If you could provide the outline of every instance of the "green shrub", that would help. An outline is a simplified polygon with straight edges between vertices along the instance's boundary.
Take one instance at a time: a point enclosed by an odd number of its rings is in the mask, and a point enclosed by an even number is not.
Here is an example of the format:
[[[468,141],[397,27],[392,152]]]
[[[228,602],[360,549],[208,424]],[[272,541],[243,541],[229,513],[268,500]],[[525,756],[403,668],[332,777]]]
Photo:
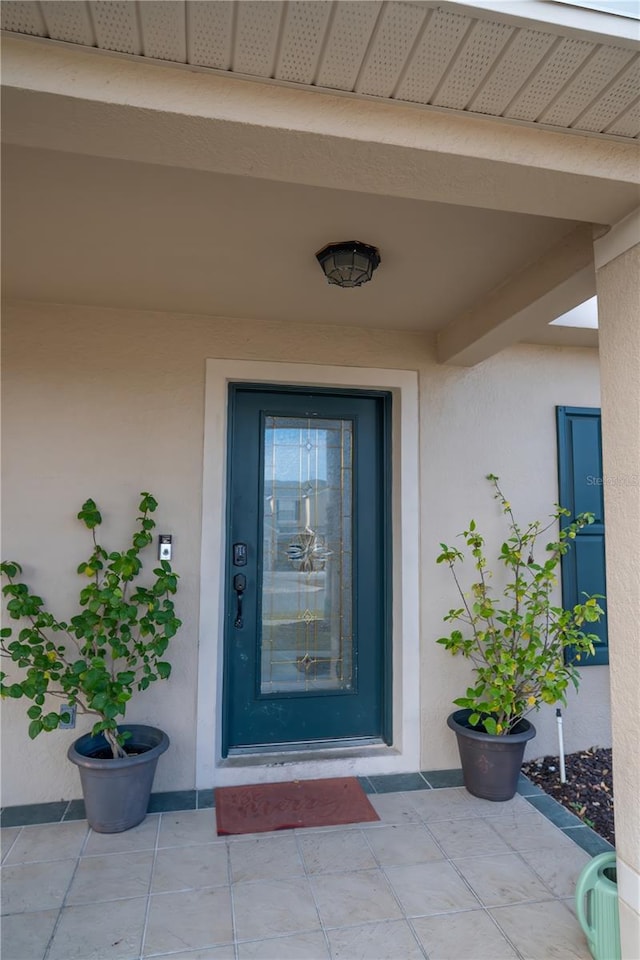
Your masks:
[[[552,603],[552,595],[557,583],[557,568],[579,530],[593,522],[593,515],[584,513],[559,530],[558,538],[545,546],[540,559],[536,559],[539,538],[570,513],[557,504],[547,524],[535,521],[523,526],[518,523],[499,485],[499,478],[491,474],[487,477],[508,521],[509,537],[502,543],[497,561],[507,570],[507,583],[500,597],[493,596],[484,540],[472,519],[461,535],[472,558],[476,579],[465,593],[456,570],[466,557],[462,551],[443,543],[436,563],[447,563],[463,605],[449,611],[444,620],[461,626],[437,641],[453,654],[460,654],[473,662],[474,681],[464,696],[453,701],[457,706],[471,710],[469,722],[491,734],[507,735],[524,716],[544,703],[566,702],[566,690],[571,682],[577,690],[580,678],[577,666],[583,653],[593,653],[597,637],[583,632],[583,625],[598,621],[603,614],[597,596],[585,596],[584,601],[567,610]]]
[[[30,738],[55,729],[70,715],[47,710],[47,698],[57,698],[85,713],[99,717],[92,729],[93,735],[104,734],[114,758],[126,756],[124,745],[127,736],[116,730],[134,690],[146,690],[154,680],[169,678],[171,664],[162,658],[182,622],[175,615],[172,597],[176,592],[178,576],[167,561],[160,561],[149,586],[140,585],[138,578],[142,571],[141,553],[152,544],[155,522],[151,517],[158,505],[152,494],[142,492],[131,548],[110,553],[96,541],[96,530],[103,520],[94,500],[86,500],[77,516],[91,533],[94,547],[90,557],[76,569],[85,582],[79,594],[79,610],[68,622],[57,619],[27,585],[17,580],[23,569],[14,561],[1,562],[0,571],[7,581],[3,588],[8,616],[25,624],[14,640],[11,627],[0,630],[1,656],[10,658],[22,670],[22,679],[9,683],[6,672],[0,672],[0,695],[33,701],[28,710]]]

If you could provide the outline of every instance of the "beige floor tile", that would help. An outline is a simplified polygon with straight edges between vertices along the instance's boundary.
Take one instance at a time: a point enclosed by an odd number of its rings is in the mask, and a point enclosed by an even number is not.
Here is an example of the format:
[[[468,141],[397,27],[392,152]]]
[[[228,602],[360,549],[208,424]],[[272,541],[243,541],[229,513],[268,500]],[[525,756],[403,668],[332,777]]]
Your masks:
[[[59,910],[52,910],[26,914],[18,914],[3,918],[1,926],[1,937],[0,956],[5,960],[42,960],[55,925]]]
[[[0,852],[2,863],[8,855],[23,828],[18,826],[19,827],[5,827],[0,829]]]
[[[482,911],[473,911],[414,919],[412,924],[427,953],[429,960],[516,960],[517,954],[496,926],[489,915]]]
[[[304,960],[329,960],[329,954],[324,935],[320,932],[301,934],[288,937],[242,943],[238,946],[238,960]]]
[[[236,926],[236,935],[239,940],[256,940],[318,930],[320,925],[309,882],[306,878],[301,877],[290,881],[259,881],[255,883],[239,883],[234,885],[233,890],[234,911]]]
[[[158,842],[159,847],[177,846],[216,842],[221,842],[217,836],[215,822],[215,814],[213,809],[192,811],[185,811],[174,813],[166,813],[162,815],[160,826]]]
[[[522,852],[521,856],[543,880],[550,888],[556,897],[572,897],[575,892],[576,883],[583,868],[591,859],[590,855],[577,846],[573,841],[566,840],[566,844],[559,841],[558,849],[532,849]],[[567,838],[561,837],[560,841]]]
[[[584,936],[575,917],[560,901],[522,904],[505,907],[495,908],[490,911],[504,932],[526,960],[591,960],[591,956]]]
[[[106,854],[151,849],[155,847],[160,819],[159,815],[148,815],[142,823],[135,827],[123,832],[110,834],[104,834],[91,831],[82,855]]]
[[[305,867],[309,874],[337,873],[377,867],[376,862],[361,830],[341,830],[326,834],[316,834],[299,838],[298,842],[303,855]]]
[[[508,853],[512,852],[509,846],[495,831],[490,823],[482,819],[477,819],[429,821],[429,829],[444,851],[447,857],[452,858],[488,855],[498,853]]]
[[[217,838],[213,810],[187,811],[149,816],[140,826],[120,834],[102,835],[89,830],[85,821],[2,829],[2,960],[42,960],[53,935],[48,960],[138,960],[139,955],[176,960],[332,960],[411,960],[427,955],[432,960],[515,960],[517,949],[526,960],[591,960],[573,909],[575,882],[590,857],[520,797],[501,805],[479,800],[460,788],[374,795],[370,798],[382,819],[376,823]],[[146,903],[150,904],[146,943],[142,946]],[[239,947],[233,947],[232,896]],[[329,945],[321,929],[320,919],[328,929]]]
[[[119,901],[108,909],[97,909],[94,904],[66,907],[62,912],[59,924],[53,939],[48,960],[137,960],[140,954],[146,904],[146,898]]]
[[[426,791],[415,791],[409,794],[409,800],[423,821],[439,820],[449,820],[461,818],[468,818],[473,815],[471,811],[471,796],[462,788],[448,788]]]
[[[391,824],[419,822],[419,817],[407,794],[399,793],[389,793],[391,794],[369,795],[368,799],[380,817],[380,821],[374,821],[361,826],[374,829],[383,824]]]
[[[501,818],[525,815],[531,812],[532,808],[526,799],[520,795],[516,795],[510,800],[501,802],[482,799],[468,794],[469,812],[474,816],[490,818],[499,817]]]
[[[80,855],[81,848],[87,836],[88,828],[86,821],[77,821],[73,822],[28,826],[23,827],[20,837],[16,841],[6,859],[5,863],[18,863],[76,858]]]
[[[569,909],[573,916],[577,918],[577,910],[575,902],[575,890],[574,893],[570,898],[563,898],[558,902],[561,902]]]
[[[539,900],[552,899],[552,894],[535,873],[517,854],[503,855],[457,860],[456,865],[486,907],[490,907],[531,900]]]
[[[401,918],[401,911],[381,871],[376,870],[316,876],[310,879],[322,921],[326,927],[336,927],[384,920]]]
[[[69,891],[66,906],[144,896],[149,892],[153,855],[152,851],[141,851],[83,858],[80,862]]]
[[[8,865],[2,867],[2,915],[9,914],[53,909],[61,906],[76,866],[77,860],[61,860],[41,863]]]
[[[246,840],[245,842],[229,844],[229,851],[231,867],[231,874],[233,882],[273,879],[287,879],[291,877],[304,875],[304,869],[298,850],[295,837],[291,835],[278,835]]]
[[[426,862],[443,859],[444,855],[425,826],[421,824],[400,824],[386,826],[374,831],[368,831],[366,836],[378,862],[385,866],[393,866]]]
[[[479,904],[477,899],[454,869],[449,863],[436,861],[431,863],[386,868],[385,871],[407,915],[414,917],[477,908]]]
[[[515,817],[492,818],[490,824],[493,828],[509,845],[514,851],[525,851],[533,849],[556,849],[560,840],[567,840],[562,831],[541,814],[534,812]]]
[[[152,880],[152,893],[160,893],[188,889],[224,885],[228,884],[227,848],[225,844],[212,843],[199,846],[194,845],[181,848],[168,848],[158,850]]]
[[[423,960],[424,956],[407,922],[403,920],[395,920],[344,928],[328,931],[332,960]]]
[[[215,887],[191,891],[167,894],[158,894],[151,897],[148,922],[143,951],[144,956],[173,951],[200,950],[206,947],[231,943],[233,938],[229,888]]]

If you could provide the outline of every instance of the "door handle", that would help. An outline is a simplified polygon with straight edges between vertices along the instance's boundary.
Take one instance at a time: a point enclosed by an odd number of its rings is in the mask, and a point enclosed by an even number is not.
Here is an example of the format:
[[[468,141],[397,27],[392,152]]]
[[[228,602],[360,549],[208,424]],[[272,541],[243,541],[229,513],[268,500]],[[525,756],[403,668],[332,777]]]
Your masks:
[[[242,609],[243,595],[246,589],[246,576],[243,574],[236,574],[233,579],[233,587],[236,593],[237,603],[236,616],[234,622],[234,627],[239,629],[243,627],[243,618]]]

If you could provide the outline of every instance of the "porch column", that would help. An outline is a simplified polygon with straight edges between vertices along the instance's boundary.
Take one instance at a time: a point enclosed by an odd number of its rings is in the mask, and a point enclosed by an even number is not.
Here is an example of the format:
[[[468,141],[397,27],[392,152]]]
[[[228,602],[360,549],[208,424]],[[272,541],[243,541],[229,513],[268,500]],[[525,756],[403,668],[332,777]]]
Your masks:
[[[616,842],[622,950],[623,960],[637,960],[640,956],[640,558],[640,207],[594,244],[598,301],[603,437],[603,474],[606,526],[607,599],[608,603]]]

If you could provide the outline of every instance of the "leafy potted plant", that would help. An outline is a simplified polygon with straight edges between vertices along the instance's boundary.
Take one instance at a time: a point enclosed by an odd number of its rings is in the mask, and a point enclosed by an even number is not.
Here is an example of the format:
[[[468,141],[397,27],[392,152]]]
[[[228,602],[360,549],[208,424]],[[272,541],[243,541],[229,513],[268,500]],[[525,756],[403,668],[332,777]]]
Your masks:
[[[457,566],[465,560],[463,551],[442,543],[437,562],[449,565],[462,605],[449,611],[443,620],[461,625],[436,641],[453,654],[472,660],[474,678],[465,695],[453,701],[460,708],[449,716],[447,723],[457,736],[465,786],[474,795],[491,800],[507,800],[514,795],[525,746],[537,731],[525,717],[544,703],[566,702],[566,692],[570,682],[577,690],[580,678],[578,664],[582,653],[592,653],[596,637],[582,631],[585,624],[598,621],[603,612],[594,595],[568,610],[554,604],[553,597],[559,563],[580,529],[593,522],[593,515],[584,513],[559,528],[558,537],[545,545],[541,556],[536,557],[540,538],[570,512],[557,504],[546,525],[536,520],[524,526],[518,523],[500,487],[497,475],[488,476],[508,523],[509,536],[501,545],[497,562],[506,570],[506,582],[499,597],[493,595],[484,539],[472,519],[461,535],[473,560],[475,579],[466,593],[458,577]]]
[[[134,690],[145,691],[155,680],[168,678],[172,667],[163,657],[168,645],[180,626],[171,597],[176,593],[178,577],[167,560],[158,561],[150,586],[143,586],[138,579],[142,569],[141,552],[151,544],[157,502],[151,494],[143,492],[130,548],[110,553],[96,541],[96,529],[103,520],[94,500],[86,500],[77,516],[92,534],[93,550],[88,560],[80,564],[76,572],[87,581],[79,593],[79,611],[66,623],[46,610],[44,601],[16,578],[23,572],[18,562],[0,563],[0,571],[7,581],[3,588],[9,618],[25,623],[14,640],[11,627],[0,630],[0,653],[17,664],[19,680],[0,671],[0,694],[4,697],[33,701],[27,712],[30,721],[28,734],[32,739],[69,721],[72,710],[97,717],[91,732],[79,738],[69,749],[68,758],[79,767],[88,822],[98,832],[118,832],[136,825],[145,817],[158,758],[169,746],[168,735],[154,727],[120,724]],[[71,709],[51,710],[51,697],[62,701]]]

